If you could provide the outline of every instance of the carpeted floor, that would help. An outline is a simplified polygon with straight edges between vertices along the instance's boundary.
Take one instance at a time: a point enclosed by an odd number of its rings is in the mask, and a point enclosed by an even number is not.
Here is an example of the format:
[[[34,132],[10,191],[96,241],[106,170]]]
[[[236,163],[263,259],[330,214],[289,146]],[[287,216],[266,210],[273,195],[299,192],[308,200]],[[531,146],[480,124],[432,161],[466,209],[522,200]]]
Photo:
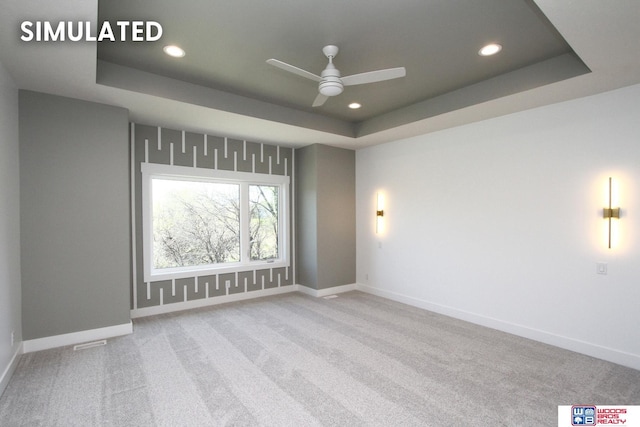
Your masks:
[[[133,335],[109,340],[108,345],[74,352],[70,347],[22,355],[18,368],[0,401],[0,425],[5,426],[333,426],[557,426],[557,406],[576,404],[640,404],[640,371],[628,368],[442,316],[363,293],[350,292],[333,299],[315,298],[296,293],[135,320]]]

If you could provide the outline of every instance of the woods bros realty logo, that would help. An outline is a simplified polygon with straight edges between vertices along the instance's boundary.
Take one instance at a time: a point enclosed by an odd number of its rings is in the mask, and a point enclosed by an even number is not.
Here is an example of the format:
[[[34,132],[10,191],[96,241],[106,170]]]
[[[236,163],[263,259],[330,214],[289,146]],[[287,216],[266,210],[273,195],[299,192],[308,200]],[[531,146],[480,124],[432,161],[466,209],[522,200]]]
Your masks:
[[[588,426],[615,425],[636,427],[640,427],[640,406],[628,406],[574,405],[572,406],[564,405],[558,407],[558,427],[573,426]]]
[[[138,42],[151,42],[159,40],[162,36],[163,30],[160,23],[153,21],[116,21],[114,26],[108,21],[104,21],[94,29],[92,21],[61,21],[57,22],[45,21],[23,21],[20,26],[21,33],[20,40],[27,42],[60,42],[69,41],[76,42],[83,41],[114,42],[118,41],[123,42],[129,41]]]

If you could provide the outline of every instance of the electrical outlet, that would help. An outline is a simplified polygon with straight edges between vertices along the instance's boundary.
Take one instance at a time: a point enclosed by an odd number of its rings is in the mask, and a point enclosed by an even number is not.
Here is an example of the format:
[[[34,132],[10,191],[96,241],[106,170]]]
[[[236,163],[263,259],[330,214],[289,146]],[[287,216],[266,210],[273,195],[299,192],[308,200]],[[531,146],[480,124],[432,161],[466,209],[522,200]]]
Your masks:
[[[227,289],[229,289],[231,285],[231,281],[230,280],[226,280],[225,283],[226,290]]]
[[[604,263],[600,262],[598,263],[597,264],[597,274],[606,275],[607,275],[608,271],[608,267],[607,263]]]

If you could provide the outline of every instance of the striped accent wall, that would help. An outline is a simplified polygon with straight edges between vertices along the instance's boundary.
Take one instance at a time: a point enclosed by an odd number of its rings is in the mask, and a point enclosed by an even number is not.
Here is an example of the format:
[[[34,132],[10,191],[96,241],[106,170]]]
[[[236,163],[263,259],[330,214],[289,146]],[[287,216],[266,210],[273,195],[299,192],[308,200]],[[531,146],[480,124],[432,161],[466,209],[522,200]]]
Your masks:
[[[293,258],[289,267],[253,270],[169,280],[145,282],[143,274],[142,207],[142,184],[141,163],[151,163],[275,175],[293,176],[293,149],[222,137],[131,123],[132,188],[133,276],[131,298],[132,316],[182,310],[190,307],[216,304],[215,298],[222,299],[235,295],[258,291],[273,290],[293,285]],[[289,231],[290,248],[293,248],[293,230]],[[293,215],[293,203],[290,203],[289,215]],[[160,310],[146,310],[155,307]],[[225,286],[228,280],[231,287]],[[294,228],[292,220],[289,227]]]

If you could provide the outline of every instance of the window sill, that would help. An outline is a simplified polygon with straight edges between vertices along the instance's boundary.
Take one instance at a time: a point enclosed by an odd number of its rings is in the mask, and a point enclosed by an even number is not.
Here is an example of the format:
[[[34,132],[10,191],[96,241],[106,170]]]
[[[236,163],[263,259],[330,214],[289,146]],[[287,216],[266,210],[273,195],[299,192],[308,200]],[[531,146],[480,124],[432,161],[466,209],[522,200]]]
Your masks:
[[[151,272],[145,272],[144,279],[145,282],[152,282],[188,278],[216,275],[242,272],[264,270],[278,268],[287,268],[291,265],[285,260],[275,260],[271,261],[256,261],[244,264],[238,263],[229,264],[222,267],[212,267],[208,266],[199,268],[195,267],[187,269],[182,268],[178,270],[173,269],[159,270]]]

